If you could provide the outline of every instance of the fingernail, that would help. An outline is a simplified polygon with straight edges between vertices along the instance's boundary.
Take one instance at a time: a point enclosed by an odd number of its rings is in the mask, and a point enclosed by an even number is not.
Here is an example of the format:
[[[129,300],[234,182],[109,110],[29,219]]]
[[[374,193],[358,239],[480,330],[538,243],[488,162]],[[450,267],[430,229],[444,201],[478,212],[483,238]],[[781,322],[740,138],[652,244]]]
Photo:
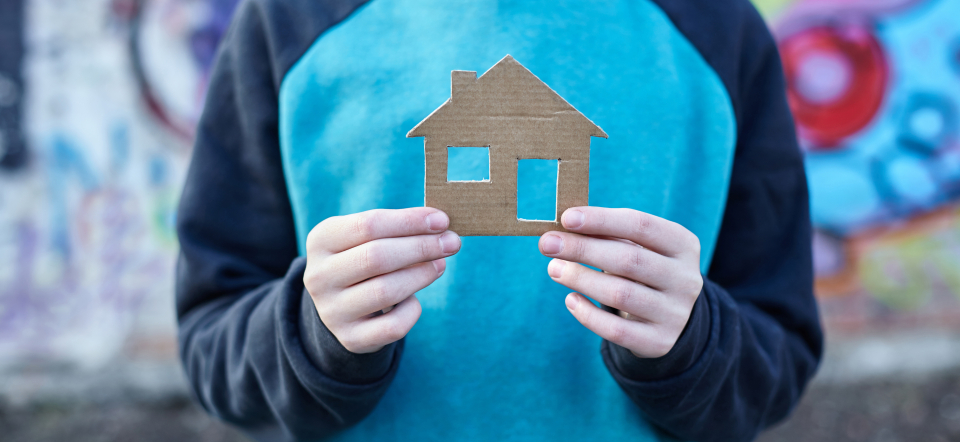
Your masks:
[[[566,298],[565,303],[567,307],[571,312],[575,310],[577,307],[580,301],[579,302],[579,297],[574,294],[570,293]]]
[[[436,212],[427,216],[426,219],[427,226],[430,231],[439,232],[446,230],[449,224],[449,218],[445,213],[441,212]]]
[[[565,261],[554,259],[549,263],[548,268],[548,273],[551,277],[556,278],[560,278],[562,274],[563,269],[565,265]]]
[[[563,240],[558,236],[549,234],[544,236],[541,241],[541,248],[543,253],[547,255],[552,255],[557,254],[561,252],[563,248]]]
[[[439,259],[432,262],[437,272],[438,276],[442,276],[445,270],[446,265],[445,264],[445,260],[443,259]]]
[[[456,233],[452,232],[446,232],[439,239],[442,252],[446,254],[455,252],[460,249],[461,244],[460,237]]]
[[[584,215],[581,211],[575,210],[568,210],[563,214],[562,220],[564,227],[570,229],[574,229],[578,228],[582,226],[584,222]]]

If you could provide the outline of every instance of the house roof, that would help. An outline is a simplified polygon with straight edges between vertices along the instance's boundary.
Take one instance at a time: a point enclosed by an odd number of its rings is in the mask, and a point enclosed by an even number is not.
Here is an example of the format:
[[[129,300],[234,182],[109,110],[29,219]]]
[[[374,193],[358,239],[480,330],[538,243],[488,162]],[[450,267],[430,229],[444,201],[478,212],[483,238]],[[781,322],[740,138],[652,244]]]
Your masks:
[[[598,126],[588,119],[531,72],[523,66],[511,56],[507,55],[477,79],[474,71],[453,71],[451,77],[451,98],[408,132],[407,137],[423,137],[436,130],[442,124],[456,124],[454,120],[469,117],[484,118],[569,118],[588,135],[598,137],[607,138],[607,134]]]

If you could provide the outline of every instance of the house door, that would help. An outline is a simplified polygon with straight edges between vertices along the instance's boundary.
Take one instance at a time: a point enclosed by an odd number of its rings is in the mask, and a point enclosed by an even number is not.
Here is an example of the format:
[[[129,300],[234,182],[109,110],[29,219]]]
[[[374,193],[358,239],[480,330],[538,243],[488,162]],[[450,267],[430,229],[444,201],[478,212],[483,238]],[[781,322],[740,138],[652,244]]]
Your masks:
[[[517,215],[519,220],[556,221],[557,213],[557,185],[559,165],[559,160],[526,159],[518,161]]]

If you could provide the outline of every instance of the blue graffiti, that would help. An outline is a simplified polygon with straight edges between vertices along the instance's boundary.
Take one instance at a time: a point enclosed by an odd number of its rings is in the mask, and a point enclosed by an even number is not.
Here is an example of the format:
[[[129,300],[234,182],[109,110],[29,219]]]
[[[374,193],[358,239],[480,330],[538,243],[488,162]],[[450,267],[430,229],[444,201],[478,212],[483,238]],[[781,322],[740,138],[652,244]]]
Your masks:
[[[960,46],[960,20],[960,2],[939,1],[922,3],[909,12],[877,17],[872,31],[880,42],[891,70],[883,103],[875,116],[862,130],[845,139],[834,149],[808,151],[806,161],[811,194],[812,216],[816,227],[842,237],[853,235],[868,228],[901,222],[960,200],[960,113],[960,83],[951,64],[943,62],[950,57],[957,62]],[[931,37],[931,28],[948,36]]]
[[[51,208],[51,215],[52,241],[53,248],[66,257],[71,257],[71,246],[69,229],[70,219],[68,215],[68,192],[71,187],[70,177],[76,179],[86,194],[95,190],[100,186],[92,169],[74,143],[62,134],[54,134],[49,141],[48,175],[49,181],[49,201]]]

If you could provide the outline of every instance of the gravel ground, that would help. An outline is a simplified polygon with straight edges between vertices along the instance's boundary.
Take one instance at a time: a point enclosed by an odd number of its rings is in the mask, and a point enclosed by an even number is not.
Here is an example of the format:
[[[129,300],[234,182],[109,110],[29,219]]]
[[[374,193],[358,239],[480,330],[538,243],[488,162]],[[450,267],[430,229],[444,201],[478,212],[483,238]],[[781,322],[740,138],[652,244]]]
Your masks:
[[[960,372],[910,382],[878,381],[848,385],[813,385],[790,420],[763,435],[759,442],[824,442],[828,441],[875,442],[943,442],[960,441]],[[237,431],[209,417],[189,401],[172,400],[162,403],[140,404],[116,404],[77,406],[51,405],[26,409],[0,408],[0,438],[5,442],[63,441],[80,442],[134,442],[184,441],[229,442],[247,441]]]
[[[237,431],[210,417],[192,403],[184,400],[158,404],[118,404],[91,406],[48,406],[26,410],[0,410],[0,438],[5,442],[109,442],[166,442],[170,441],[187,442],[192,441],[215,442],[248,442]]]
[[[760,442],[819,442],[823,441],[864,442],[947,442],[960,441],[960,371],[948,374],[930,377],[922,381],[916,380],[901,382],[890,380],[860,383],[849,385],[814,385],[808,392],[790,419],[785,423],[771,430],[760,438]]]

